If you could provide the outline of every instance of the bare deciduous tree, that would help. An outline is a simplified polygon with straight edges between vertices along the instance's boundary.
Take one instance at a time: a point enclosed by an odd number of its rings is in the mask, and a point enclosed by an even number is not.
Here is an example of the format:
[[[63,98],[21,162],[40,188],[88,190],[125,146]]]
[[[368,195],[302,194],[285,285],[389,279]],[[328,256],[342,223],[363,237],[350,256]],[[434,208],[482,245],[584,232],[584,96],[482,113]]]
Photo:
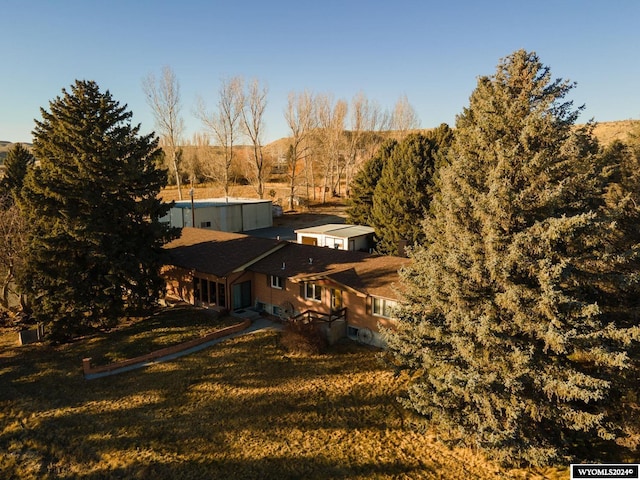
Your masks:
[[[242,121],[245,133],[250,140],[252,145],[250,168],[248,173],[251,180],[255,182],[256,191],[260,199],[264,198],[264,187],[266,171],[267,167],[263,153],[262,136],[264,129],[264,122],[263,118],[265,109],[267,104],[267,94],[268,90],[266,86],[261,86],[257,79],[253,79],[248,86],[248,90],[244,97],[244,107],[242,111]]]
[[[216,144],[222,148],[223,160],[223,169],[222,173],[225,195],[228,199],[231,179],[230,173],[234,155],[233,148],[239,136],[243,106],[243,81],[241,77],[235,77],[228,79],[223,79],[218,94],[217,110],[212,113],[207,113],[204,103],[200,100],[197,111],[197,115],[212,135]]]
[[[154,116],[156,128],[160,137],[162,146],[166,153],[175,177],[179,200],[183,199],[181,188],[180,167],[180,156],[179,147],[184,128],[184,122],[180,114],[181,107],[180,100],[180,85],[173,71],[168,65],[162,68],[162,76],[157,80],[154,74],[149,74],[143,81],[143,90],[148,104],[151,108]]]
[[[321,149],[321,162],[323,169],[323,178],[322,201],[326,203],[326,194],[329,189],[332,193],[339,191],[339,186],[342,172],[344,168],[344,161],[341,160],[344,144],[345,123],[348,107],[347,103],[343,100],[334,101],[332,95],[320,95],[316,97],[318,125],[318,136]]]
[[[24,217],[19,208],[13,201],[10,194],[6,194],[0,198],[0,275],[2,275],[0,286],[0,308],[8,310],[10,306],[10,294],[14,285],[15,277],[23,261],[25,253],[27,224]],[[13,291],[17,298],[21,297],[14,291]]]
[[[406,94],[400,97],[396,103],[391,118],[391,129],[400,132],[403,136],[411,130],[416,129],[420,127],[420,121],[416,111],[409,102]]]
[[[289,180],[289,208],[293,209],[299,171],[299,161],[308,157],[310,148],[308,140],[311,133],[315,126],[315,114],[314,95],[307,91],[300,93],[290,92],[288,98],[287,106],[284,112],[285,119],[287,123],[291,133],[290,143],[287,155],[287,159]]]
[[[212,154],[209,137],[205,134],[201,132],[197,132],[193,134],[191,139],[185,141],[185,147],[183,150],[183,165],[184,173],[188,175],[189,180],[192,185],[202,178],[205,174],[204,166],[210,162],[210,158]]]

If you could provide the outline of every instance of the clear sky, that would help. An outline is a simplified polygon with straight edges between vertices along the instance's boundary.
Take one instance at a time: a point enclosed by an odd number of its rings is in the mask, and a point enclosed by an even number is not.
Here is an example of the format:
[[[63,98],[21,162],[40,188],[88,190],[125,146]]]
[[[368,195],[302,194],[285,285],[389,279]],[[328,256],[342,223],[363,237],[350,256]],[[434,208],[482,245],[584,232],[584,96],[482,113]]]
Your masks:
[[[572,98],[587,107],[580,120],[610,121],[640,118],[640,0],[503,0],[437,0],[310,0],[216,0],[0,0],[0,140],[30,142],[35,118],[40,118],[40,110],[77,79],[94,80],[134,113],[134,123],[141,123],[144,134],[154,128],[152,116],[143,96],[141,82],[150,72],[158,76],[163,66],[170,65],[180,82],[187,137],[204,129],[193,114],[198,94],[210,108],[215,104],[221,78],[239,75],[247,79],[255,77],[269,86],[265,141],[289,135],[282,115],[288,92],[307,90],[349,100],[360,91],[390,110],[401,95],[406,95],[420,117],[423,129],[445,122],[454,125],[456,116],[466,105],[479,75],[492,75],[499,60],[520,48],[537,52],[543,63],[551,67],[552,75],[578,82]]]

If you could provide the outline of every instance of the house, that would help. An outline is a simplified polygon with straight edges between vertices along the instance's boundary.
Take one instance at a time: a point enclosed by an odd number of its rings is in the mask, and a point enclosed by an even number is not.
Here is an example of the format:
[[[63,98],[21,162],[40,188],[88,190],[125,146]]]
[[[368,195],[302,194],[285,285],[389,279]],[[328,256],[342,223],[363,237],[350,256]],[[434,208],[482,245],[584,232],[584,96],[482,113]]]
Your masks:
[[[287,242],[232,233],[185,227],[180,238],[174,240],[165,245],[167,256],[162,273],[167,283],[167,296],[181,299],[193,304],[224,310],[235,310],[253,306],[252,275],[245,270],[248,265],[285,246]]]
[[[343,250],[360,251],[367,251],[373,246],[373,235],[375,231],[373,227],[347,224],[325,224],[317,226],[295,230],[297,238],[297,243],[302,244],[333,248]]]
[[[164,270],[168,295],[183,299],[191,303],[219,309],[232,310],[251,308],[284,318],[307,314],[332,319],[338,312],[344,327],[344,335],[375,345],[382,345],[379,326],[390,327],[394,325],[392,311],[398,299],[397,285],[399,280],[398,270],[409,262],[405,258],[374,255],[364,252],[325,248],[230,233],[184,228],[181,237],[166,245],[167,264]]]
[[[241,232],[270,227],[273,225],[272,201],[268,200],[233,198],[211,198],[207,199],[176,201],[167,214],[159,220],[166,223],[173,227],[194,227],[218,231],[233,232]]]

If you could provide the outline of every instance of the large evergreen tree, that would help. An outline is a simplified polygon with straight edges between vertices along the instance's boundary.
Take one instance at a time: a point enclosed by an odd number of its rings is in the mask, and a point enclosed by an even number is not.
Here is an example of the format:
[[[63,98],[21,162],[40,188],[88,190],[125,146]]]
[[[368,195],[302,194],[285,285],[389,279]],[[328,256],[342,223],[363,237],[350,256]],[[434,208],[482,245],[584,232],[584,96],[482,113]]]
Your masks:
[[[579,111],[565,98],[574,85],[552,77],[534,53],[518,51],[501,61],[494,75],[481,77],[467,107],[458,118],[454,144],[449,155],[450,164],[440,171],[439,190],[432,203],[432,214],[425,222],[426,245],[412,250],[413,265],[402,273],[406,299],[399,311],[399,329],[387,334],[389,358],[397,367],[412,370],[414,380],[405,397],[406,405],[428,418],[433,426],[449,438],[482,449],[508,463],[546,464],[572,451],[582,438],[611,440],[621,437],[624,424],[620,414],[637,393],[637,383],[629,380],[637,375],[638,305],[638,238],[620,234],[617,223],[639,212],[622,208],[625,196],[607,200],[617,167],[611,156],[599,155],[589,126],[578,130],[574,126]]]
[[[384,164],[380,177],[374,188],[371,215],[371,225],[376,229],[377,251],[387,254],[398,254],[400,244],[405,241],[407,245],[424,242],[424,238],[421,223],[429,208],[433,192],[433,186],[436,164],[442,163],[442,154],[448,147],[452,137],[449,127],[445,124],[426,134],[411,134],[406,137],[391,151],[388,159]]]
[[[34,133],[34,153],[40,164],[28,172],[21,195],[21,207],[30,227],[27,257],[21,283],[31,299],[35,317],[50,327],[53,338],[63,339],[75,335],[88,327],[113,325],[129,308],[139,309],[154,303],[164,286],[159,274],[161,246],[175,234],[157,220],[169,209],[157,197],[167,178],[166,171],[158,168],[160,152],[154,135],[139,136],[139,127],[130,124],[132,113],[91,81],[76,81],[70,90],[50,102],[50,111],[41,108],[42,120],[37,121]]]
[[[347,218],[347,222],[359,225],[372,225],[372,219],[373,197],[375,188],[381,177],[383,169],[391,154],[398,143],[396,140],[387,140],[380,147],[374,156],[366,161],[358,173],[353,179],[350,185],[350,196],[348,201]]]

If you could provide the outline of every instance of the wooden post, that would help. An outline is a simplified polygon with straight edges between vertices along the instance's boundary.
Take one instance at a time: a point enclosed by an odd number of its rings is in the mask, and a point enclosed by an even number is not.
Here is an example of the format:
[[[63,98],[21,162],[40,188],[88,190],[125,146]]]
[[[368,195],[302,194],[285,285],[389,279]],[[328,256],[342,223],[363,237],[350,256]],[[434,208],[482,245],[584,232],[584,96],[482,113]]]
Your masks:
[[[83,358],[82,362],[83,366],[83,371],[85,375],[90,373],[91,369],[90,363],[91,361],[91,357],[87,357],[89,358]]]

